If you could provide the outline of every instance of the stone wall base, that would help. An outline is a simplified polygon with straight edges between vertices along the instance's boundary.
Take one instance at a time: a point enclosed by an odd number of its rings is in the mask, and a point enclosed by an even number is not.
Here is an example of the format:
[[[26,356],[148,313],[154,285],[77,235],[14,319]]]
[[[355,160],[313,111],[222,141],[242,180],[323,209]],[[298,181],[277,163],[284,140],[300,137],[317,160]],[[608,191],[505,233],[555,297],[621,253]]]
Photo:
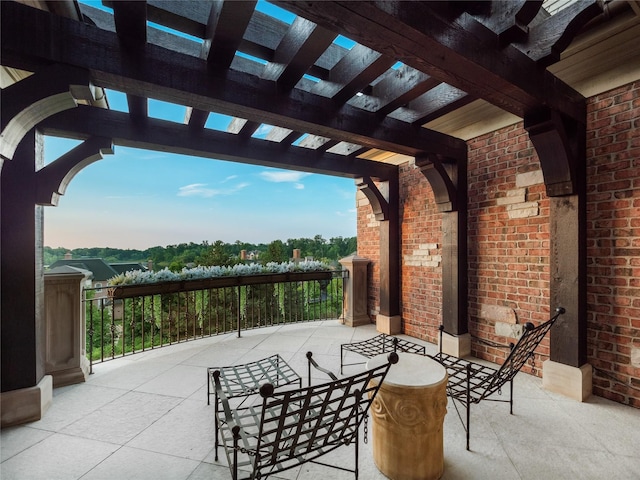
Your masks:
[[[454,356],[458,358],[463,358],[471,354],[471,335],[468,333],[456,336],[443,332],[442,339],[442,352],[446,354]]]
[[[46,374],[36,386],[0,393],[0,427],[2,428],[40,420],[48,409],[52,401],[53,383],[52,376]]]
[[[355,327],[372,323],[368,315],[361,315],[355,316],[345,316],[344,320],[344,324],[351,327]]]
[[[543,361],[543,373],[542,384],[543,388],[581,402],[585,401],[592,394],[592,366],[589,364],[585,364],[580,367],[575,367],[549,360]]]
[[[53,377],[53,384],[54,388],[85,382],[89,376],[90,368],[89,360],[84,356],[80,358],[80,366],[67,369],[50,372]]]
[[[400,315],[390,316],[379,314],[376,317],[376,330],[381,333],[389,335],[394,335],[402,333],[402,321]]]

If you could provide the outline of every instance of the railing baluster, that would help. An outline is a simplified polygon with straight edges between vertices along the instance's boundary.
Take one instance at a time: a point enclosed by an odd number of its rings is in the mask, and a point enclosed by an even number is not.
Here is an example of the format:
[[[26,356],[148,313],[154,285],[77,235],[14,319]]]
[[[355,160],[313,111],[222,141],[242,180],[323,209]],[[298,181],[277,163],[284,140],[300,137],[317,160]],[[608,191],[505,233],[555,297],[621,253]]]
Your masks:
[[[254,283],[215,287],[206,286],[200,289],[163,293],[145,293],[138,296],[109,298],[89,298],[91,288],[84,289],[83,301],[86,314],[88,344],[87,351],[92,373],[94,362],[107,360],[147,350],[147,341],[154,348],[236,330],[239,338],[242,334],[242,329],[339,317],[342,313],[344,273],[340,271],[333,273],[330,280],[294,280],[290,278]],[[95,325],[99,318],[100,326]],[[110,354],[107,350],[110,343]]]

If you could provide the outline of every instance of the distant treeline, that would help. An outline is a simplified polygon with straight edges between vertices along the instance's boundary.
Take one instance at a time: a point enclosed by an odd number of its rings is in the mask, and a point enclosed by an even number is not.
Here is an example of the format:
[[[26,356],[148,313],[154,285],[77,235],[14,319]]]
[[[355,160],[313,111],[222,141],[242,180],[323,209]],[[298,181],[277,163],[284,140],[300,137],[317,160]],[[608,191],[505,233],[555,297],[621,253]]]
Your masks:
[[[130,262],[139,262],[145,264],[151,259],[155,270],[167,267],[174,271],[192,265],[231,265],[241,262],[240,257],[242,249],[246,251],[248,256],[263,263],[271,261],[282,262],[293,258],[293,249],[299,249],[302,257],[312,257],[316,260],[323,260],[331,263],[356,252],[356,237],[337,237],[326,240],[320,234],[312,238],[289,239],[285,242],[277,239],[269,244],[254,244],[238,241],[230,245],[218,240],[212,244],[206,241],[198,244],[192,242],[174,245],[152,247],[146,250],[120,249],[105,247],[82,248],[74,249],[44,247],[44,264],[49,265],[58,260],[63,259],[69,251],[73,258],[101,258],[107,263]]]

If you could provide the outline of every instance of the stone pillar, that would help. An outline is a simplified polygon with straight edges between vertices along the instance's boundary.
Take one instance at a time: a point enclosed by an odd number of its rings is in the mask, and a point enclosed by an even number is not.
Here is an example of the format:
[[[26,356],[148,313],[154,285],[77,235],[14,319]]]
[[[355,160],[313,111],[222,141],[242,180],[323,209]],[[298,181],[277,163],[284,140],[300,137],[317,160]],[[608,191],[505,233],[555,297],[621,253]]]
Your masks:
[[[346,325],[354,327],[371,323],[367,311],[367,267],[370,262],[368,259],[354,255],[349,257],[344,258],[339,261],[343,268],[348,271],[348,275],[344,280],[343,290],[344,292],[343,317]]]
[[[46,336],[45,359],[45,373],[53,377],[53,386],[57,387],[84,382],[88,378],[90,366],[86,354],[86,324],[85,309],[82,300],[82,286],[85,280],[90,277],[91,272],[71,267],[61,267],[45,274],[45,325]]]

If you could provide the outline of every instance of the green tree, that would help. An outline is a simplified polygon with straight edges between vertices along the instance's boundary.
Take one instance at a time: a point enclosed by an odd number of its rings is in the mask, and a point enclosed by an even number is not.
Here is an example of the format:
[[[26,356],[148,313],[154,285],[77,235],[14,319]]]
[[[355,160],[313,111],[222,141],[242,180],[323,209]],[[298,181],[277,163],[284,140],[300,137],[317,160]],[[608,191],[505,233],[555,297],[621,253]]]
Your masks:
[[[198,258],[197,261],[200,265],[214,266],[212,265],[223,266],[231,266],[238,263],[237,256],[235,259],[231,254],[228,246],[220,240],[217,240],[210,248],[210,249]]]
[[[261,263],[265,264],[271,262],[275,262],[280,263],[289,261],[289,256],[286,251],[284,243],[280,240],[275,240],[268,245],[266,252],[261,255],[260,258]]]

